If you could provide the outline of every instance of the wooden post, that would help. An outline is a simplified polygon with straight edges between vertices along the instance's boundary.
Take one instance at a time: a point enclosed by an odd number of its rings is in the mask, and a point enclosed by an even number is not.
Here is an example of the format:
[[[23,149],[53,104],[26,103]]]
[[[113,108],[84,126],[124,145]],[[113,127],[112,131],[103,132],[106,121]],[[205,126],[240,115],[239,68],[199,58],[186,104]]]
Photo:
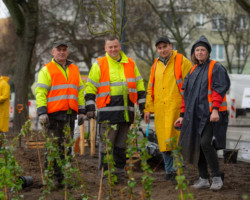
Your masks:
[[[8,196],[9,198],[7,186],[5,184],[4,186],[4,192],[5,200],[9,200],[9,199]]]
[[[92,118],[91,119],[91,127],[90,125],[91,129],[91,148],[90,155],[93,156],[94,156],[95,152],[95,126],[96,120]]]
[[[84,124],[83,124],[81,125],[80,126],[80,155],[84,155],[85,153],[84,137],[84,131],[85,133]]]
[[[101,174],[100,183],[98,196],[98,200],[101,200],[101,196],[103,181],[103,175],[104,169],[102,166]]]

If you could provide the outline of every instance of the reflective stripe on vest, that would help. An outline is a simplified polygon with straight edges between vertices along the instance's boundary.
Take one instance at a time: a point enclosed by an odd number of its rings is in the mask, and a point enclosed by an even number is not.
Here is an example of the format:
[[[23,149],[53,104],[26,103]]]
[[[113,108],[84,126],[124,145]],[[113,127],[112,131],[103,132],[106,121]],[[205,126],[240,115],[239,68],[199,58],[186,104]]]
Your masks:
[[[210,65],[209,63],[208,78],[208,96],[207,94],[209,105],[209,109],[211,113],[212,111],[213,106],[212,97],[212,91],[211,87],[212,83],[212,74],[213,68],[216,62],[217,61],[211,60]],[[221,104],[219,108],[219,111],[227,111],[227,104],[226,95],[225,95]],[[194,65],[190,71],[190,74],[194,71],[197,66],[197,65],[198,64]]]
[[[134,63],[132,59],[128,58],[129,62],[127,63],[123,63],[124,68],[124,72],[126,79],[127,83],[121,82],[117,82],[110,84],[109,66],[107,56],[100,58],[97,59],[98,61],[101,73],[101,77],[99,82],[98,87],[96,98],[96,104],[98,109],[101,108],[105,107],[106,105],[110,103],[111,98],[110,97],[110,87],[113,86],[117,86],[126,85],[128,86],[129,94],[129,98],[131,102],[136,103],[137,99],[137,95],[136,82],[137,78],[135,77],[134,68]]]
[[[124,111],[125,109],[130,111],[134,112],[134,107],[128,106],[113,106],[111,107],[103,107],[98,110],[101,111],[109,111],[107,112],[112,111]]]
[[[66,78],[58,67],[53,62],[49,62],[51,63],[46,64],[48,70],[51,77],[51,86],[49,90],[48,89],[47,100],[47,107],[48,113],[53,113],[59,111],[66,111],[70,109],[74,110],[74,111],[78,112],[78,102],[79,78],[79,71],[77,66],[71,63],[68,67],[69,72],[68,77],[68,81]]]
[[[183,96],[183,90],[181,88],[183,83],[182,74],[182,65],[183,55],[182,55],[178,53],[177,54],[175,58],[174,70],[176,82],[181,95]],[[151,69],[151,78],[150,82],[151,90],[151,95],[153,102],[154,100],[154,92],[155,76],[156,66],[159,59],[160,58],[156,58],[154,63]]]

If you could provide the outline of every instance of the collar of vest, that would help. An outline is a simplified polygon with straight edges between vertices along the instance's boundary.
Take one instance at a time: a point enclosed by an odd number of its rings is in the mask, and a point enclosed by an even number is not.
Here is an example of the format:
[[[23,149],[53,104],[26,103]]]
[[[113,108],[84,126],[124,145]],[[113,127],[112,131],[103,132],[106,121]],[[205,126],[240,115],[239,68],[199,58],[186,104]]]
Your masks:
[[[62,67],[63,66],[59,63],[53,58],[52,61],[53,63],[57,64]],[[68,60],[66,60],[66,64],[65,65],[66,67],[69,66],[72,62]]]
[[[171,55],[170,55],[166,58],[164,58],[160,56],[159,59],[162,63],[164,63],[165,66],[171,57],[172,56],[172,52]]]
[[[121,61],[120,59],[119,63],[128,63],[129,61],[128,62],[128,57],[126,55],[123,51],[120,51]],[[107,56],[108,60],[112,60],[117,62],[119,62],[111,58],[108,54],[107,52],[106,54],[106,58]]]
[[[171,56],[168,58],[168,62],[169,61],[175,58],[178,52],[176,51],[178,50],[171,50]],[[158,57],[157,60],[163,62],[164,64],[163,59],[160,58],[162,57]]]

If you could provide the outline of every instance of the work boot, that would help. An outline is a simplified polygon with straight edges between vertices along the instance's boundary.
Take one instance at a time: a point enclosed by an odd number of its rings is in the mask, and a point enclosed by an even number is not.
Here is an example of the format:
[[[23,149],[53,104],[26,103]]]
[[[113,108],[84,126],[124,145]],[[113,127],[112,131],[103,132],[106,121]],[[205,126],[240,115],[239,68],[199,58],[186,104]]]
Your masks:
[[[64,188],[65,187],[63,183],[62,185],[62,182],[57,182],[56,184],[56,188],[59,190]]]
[[[177,182],[175,178],[176,176],[176,172],[171,172],[170,174],[166,174],[165,176],[165,180],[169,180],[168,181],[170,180],[173,184],[177,184]]]
[[[210,188],[212,190],[216,190],[216,191],[221,189],[223,185],[223,181],[222,181],[221,177],[213,177],[212,180],[212,184]]]
[[[204,179],[200,177],[199,180],[194,183],[191,187],[198,189],[203,189],[211,187],[210,186],[209,180],[208,179]]]
[[[165,176],[165,180],[170,180],[171,176],[171,172],[170,174],[166,174]]]
[[[127,178],[127,174],[124,168],[116,168],[114,172],[114,175],[118,176],[117,177],[117,183],[125,183],[128,177]]]
[[[53,182],[51,187],[51,191],[56,191],[60,190],[64,188],[64,184],[60,181],[58,181],[58,179],[54,177],[52,178]]]
[[[120,176],[126,176],[126,172],[124,168],[116,168],[114,172],[115,175]]]
[[[172,172],[171,175],[170,179],[172,183],[172,184],[176,185],[177,183],[176,178],[176,174],[177,176],[176,172]]]

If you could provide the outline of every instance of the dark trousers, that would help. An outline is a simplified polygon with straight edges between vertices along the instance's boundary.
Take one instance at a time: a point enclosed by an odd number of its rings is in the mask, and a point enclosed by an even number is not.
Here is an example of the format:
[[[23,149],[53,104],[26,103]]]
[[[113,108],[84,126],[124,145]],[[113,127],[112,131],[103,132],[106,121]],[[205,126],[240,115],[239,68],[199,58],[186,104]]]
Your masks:
[[[73,138],[75,121],[75,117],[71,117],[71,115],[68,115],[66,121],[61,121],[53,119],[50,119],[50,124],[48,129],[47,130],[47,136],[51,138],[54,143],[55,141],[58,149],[58,152],[61,160],[65,160],[65,152],[64,154],[65,149],[64,144],[64,139],[68,144],[69,140],[70,139],[65,137],[65,133],[63,131],[66,124],[68,124],[70,127],[70,137]],[[62,174],[61,168],[58,164],[56,159],[53,160],[54,172],[54,176],[57,180],[57,181],[61,183],[64,177],[63,176],[63,172]],[[48,153],[46,148],[45,159],[45,169],[46,169],[48,165],[47,155]],[[71,147],[68,152],[68,155],[72,154],[71,153]],[[57,140],[54,140],[55,137],[57,137]]]
[[[219,165],[218,158],[216,150],[213,145],[212,141],[213,137],[213,124],[209,122],[210,123],[207,123],[202,133],[201,138],[200,155],[198,163],[199,175],[202,178],[207,179],[209,178],[208,167],[208,165],[211,171],[212,177],[219,176],[221,175],[219,168]]]
[[[129,130],[130,124],[128,123],[119,123],[116,130],[111,129],[108,133],[107,139],[108,138],[109,139],[113,146],[113,156],[116,168],[124,169],[124,168],[126,164],[126,145],[127,135]],[[99,163],[98,172],[99,176],[101,175],[101,171],[102,167],[106,170],[107,170],[107,165],[104,161],[104,156],[106,155],[105,150],[106,148],[103,142],[104,137],[104,133],[106,132],[108,125],[109,127],[113,124],[100,124],[100,130],[99,137],[100,135],[99,148]]]
[[[4,139],[3,139],[5,135],[4,134],[4,133],[0,131],[1,136],[0,137],[0,151],[3,144]]]

